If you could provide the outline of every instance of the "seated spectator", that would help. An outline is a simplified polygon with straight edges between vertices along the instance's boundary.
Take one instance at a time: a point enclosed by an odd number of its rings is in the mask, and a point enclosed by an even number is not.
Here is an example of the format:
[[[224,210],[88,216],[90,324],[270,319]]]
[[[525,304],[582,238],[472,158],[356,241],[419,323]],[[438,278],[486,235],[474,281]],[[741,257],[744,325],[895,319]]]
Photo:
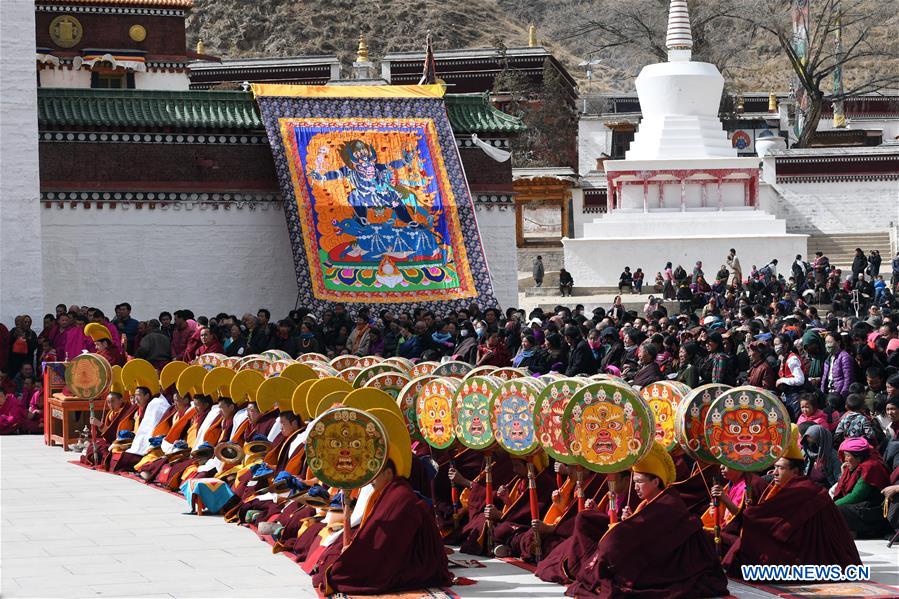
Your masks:
[[[841,475],[834,492],[835,503],[844,517],[855,538],[875,538],[885,533],[888,527],[883,515],[883,498],[881,491],[889,485],[889,473],[879,455],[865,438],[859,437],[846,438],[839,446],[839,455],[843,463]]]
[[[560,292],[563,297],[572,295],[572,291],[574,282],[572,276],[565,268],[561,268],[559,275],[559,284]]]
[[[637,294],[642,294],[642,288],[644,281],[645,275],[641,268],[637,268],[632,277],[633,287]]]
[[[829,429],[830,423],[827,414],[822,410],[818,408],[816,395],[813,393],[807,393],[800,397],[800,415],[797,422],[800,425],[806,422],[817,424]]]
[[[621,274],[619,278],[619,285],[618,283],[619,292],[623,292],[624,289],[633,290],[633,275],[630,270],[630,267],[626,266],[624,270]]]
[[[802,474],[826,489],[830,489],[838,480],[840,476],[840,463],[837,452],[833,445],[833,438],[831,432],[825,427],[810,422],[797,427],[802,435],[800,445],[805,458],[805,467]]]

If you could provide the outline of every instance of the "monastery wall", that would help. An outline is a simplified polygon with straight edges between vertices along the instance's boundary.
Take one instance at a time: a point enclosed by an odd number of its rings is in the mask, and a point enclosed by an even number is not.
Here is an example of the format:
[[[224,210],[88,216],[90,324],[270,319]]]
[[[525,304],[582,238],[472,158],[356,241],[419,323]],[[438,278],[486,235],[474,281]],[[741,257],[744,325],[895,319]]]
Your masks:
[[[142,319],[154,318],[163,310],[190,308],[198,315],[210,316],[221,311],[242,315],[246,310],[255,313],[260,306],[270,309],[275,320],[284,317],[294,307],[297,291],[295,274],[284,211],[276,205],[213,210],[210,205],[194,204],[192,208],[179,204],[153,209],[119,203],[115,209],[77,206],[72,209],[67,202],[61,209],[55,203],[42,209],[44,272],[48,307],[60,302],[94,305],[110,314],[117,303],[124,301],[132,302],[135,318]]]
[[[864,233],[888,230],[890,224],[899,221],[899,181],[848,182],[780,183],[770,187],[762,185],[760,191],[761,207],[779,218],[786,219],[788,233],[828,234]]]
[[[477,206],[476,216],[497,300],[503,310],[509,307],[517,307],[518,299],[516,234],[514,209],[510,207],[491,207]]]
[[[38,326],[45,308],[42,290],[41,231],[38,165],[38,138],[34,47],[35,31],[34,3],[29,0],[4,0],[0,5],[0,94],[0,146],[2,153],[0,172],[0,322],[11,326],[16,315],[29,312]]]

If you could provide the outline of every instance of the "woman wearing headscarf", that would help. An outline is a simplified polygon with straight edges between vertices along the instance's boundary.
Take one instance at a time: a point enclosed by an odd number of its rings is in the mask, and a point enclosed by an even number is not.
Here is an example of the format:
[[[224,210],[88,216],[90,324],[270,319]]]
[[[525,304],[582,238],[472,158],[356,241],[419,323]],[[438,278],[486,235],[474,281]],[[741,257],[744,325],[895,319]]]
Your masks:
[[[883,497],[880,492],[889,484],[889,473],[879,455],[864,437],[851,437],[842,442],[839,448],[839,456],[842,462],[842,472],[835,488],[833,497],[838,508],[856,538],[876,538],[886,532],[887,524],[883,514]]]
[[[837,452],[834,448],[832,433],[826,428],[817,424],[811,424],[806,428],[801,440],[801,446],[805,459],[805,467],[803,474],[812,481],[828,489],[834,485],[840,477],[840,464]]]
[[[820,385],[820,380],[823,374],[824,352],[824,342],[819,333],[815,329],[810,329],[803,334],[802,339],[803,352],[805,355],[807,366],[807,371],[806,375],[809,383],[816,388]]]
[[[537,344],[533,335],[529,330],[521,335],[521,345],[518,352],[514,357],[512,361],[512,365],[517,368],[526,368],[533,372],[545,373],[549,371],[549,366],[546,362],[546,352]]]
[[[464,321],[459,324],[459,341],[454,351],[455,359],[474,365],[477,360],[478,341],[474,327],[470,321]]]
[[[696,363],[699,350],[698,344],[689,342],[682,345],[679,351],[679,358],[677,375],[674,380],[684,383],[692,388],[697,388],[699,381],[699,370]]]

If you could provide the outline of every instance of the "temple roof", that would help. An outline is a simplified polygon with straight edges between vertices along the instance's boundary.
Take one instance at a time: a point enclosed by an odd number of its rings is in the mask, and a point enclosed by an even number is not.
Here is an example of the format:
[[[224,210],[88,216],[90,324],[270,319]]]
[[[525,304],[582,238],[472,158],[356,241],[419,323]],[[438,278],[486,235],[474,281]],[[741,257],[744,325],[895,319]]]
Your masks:
[[[251,93],[232,91],[166,91],[39,88],[38,93],[38,120],[41,129],[69,128],[208,129],[262,130],[263,125]],[[458,134],[516,134],[526,129],[520,119],[504,113],[491,106],[485,94],[454,95],[450,94],[444,97],[448,114],[453,131]]]
[[[37,0],[36,4],[46,5],[51,4],[84,5],[111,6],[159,8],[192,9],[194,6],[194,0],[66,0],[63,2],[60,0]]]

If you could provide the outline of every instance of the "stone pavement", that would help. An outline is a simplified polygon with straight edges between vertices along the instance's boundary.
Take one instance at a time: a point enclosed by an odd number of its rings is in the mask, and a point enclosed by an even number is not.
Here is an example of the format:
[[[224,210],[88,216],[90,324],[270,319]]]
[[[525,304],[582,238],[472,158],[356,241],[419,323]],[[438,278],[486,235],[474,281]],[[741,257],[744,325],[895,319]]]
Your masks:
[[[223,523],[219,517],[189,515],[185,500],[122,477],[89,470],[67,463],[77,455],[43,445],[40,436],[0,437],[0,528],[0,568],[0,592],[7,597],[316,597],[309,577],[289,558],[274,554],[250,529]],[[540,581],[525,570],[497,560],[482,560],[486,568],[456,569],[453,573],[476,580],[476,585],[452,587],[460,597],[563,597],[563,588]],[[885,541],[859,541],[859,548],[865,563],[871,565],[873,581],[899,586],[899,545],[887,550]],[[729,590],[737,597],[769,599],[775,596],[732,582]]]

